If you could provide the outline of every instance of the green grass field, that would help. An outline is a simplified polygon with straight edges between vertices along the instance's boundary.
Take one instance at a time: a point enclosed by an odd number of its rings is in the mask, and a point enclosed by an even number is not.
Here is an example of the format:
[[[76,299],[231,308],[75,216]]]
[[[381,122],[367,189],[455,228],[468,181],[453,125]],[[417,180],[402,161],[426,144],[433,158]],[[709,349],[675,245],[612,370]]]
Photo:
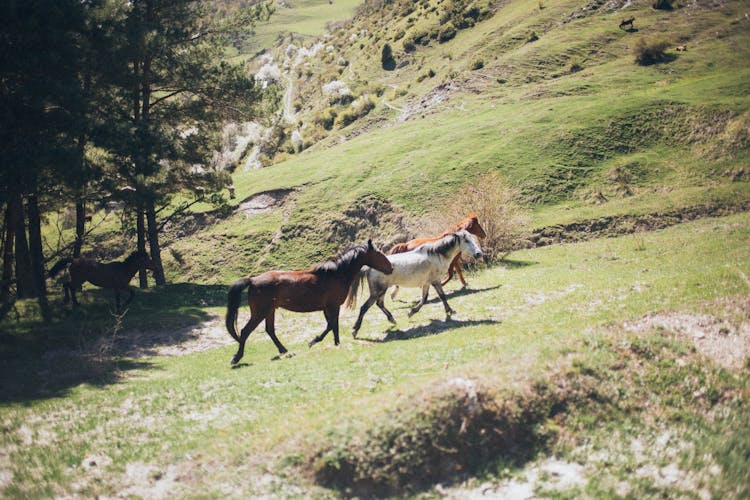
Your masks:
[[[312,74],[295,82],[296,98],[306,101],[297,118],[312,129],[319,82],[334,74],[357,92],[380,85],[385,89],[370,114],[345,127],[335,127],[302,153],[287,154],[267,168],[234,172],[237,196],[225,212],[199,207],[206,223],[189,231],[164,233],[162,254],[171,285],[138,292],[126,315],[115,317],[108,293],[85,285],[79,310],[61,304],[57,283],[50,283],[55,321],[44,325],[33,302],[22,300],[0,325],[0,490],[5,497],[333,497],[350,496],[466,497],[483,491],[501,497],[520,491],[553,498],[743,498],[750,494],[750,413],[747,406],[750,333],[750,196],[749,1],[689,3],[669,12],[653,10],[648,2],[488,2],[494,14],[442,44],[434,40],[412,52],[401,51],[403,39],[434,27],[444,2],[429,0],[403,15],[395,8],[342,25],[327,41],[348,64],[338,73],[336,57],[311,61]],[[302,269],[370,236],[382,246],[444,210],[456,192],[488,173],[500,173],[520,192],[530,231],[637,216],[664,223],[622,234],[605,225],[581,241],[513,251],[503,262],[482,263],[467,274],[469,288],[448,284],[448,301],[458,313],[445,322],[442,305],[434,298],[412,319],[406,314],[417,290],[401,290],[397,301],[386,300],[399,324],[392,327],[377,308],[370,309],[356,340],[350,334],[357,311],[342,311],[342,345],[334,347],[331,335],[310,350],[306,344],[325,327],[323,315],[277,312],[276,332],[295,356],[280,358],[261,326],[251,337],[240,366],[229,367],[236,345],[223,328],[227,286],[237,278],[273,268]],[[326,22],[350,18],[359,2],[337,0],[278,7],[270,24],[257,27],[257,47],[269,48],[283,31],[311,37],[322,34]],[[632,45],[642,36],[688,45],[664,64],[635,65]],[[131,243],[113,213],[94,232],[95,241],[116,256]],[[250,217],[238,210],[244,201],[268,192],[280,193],[278,204]],[[409,64],[389,72],[380,67],[380,49],[388,41]],[[635,15],[637,32],[617,29],[620,19]],[[53,218],[47,237],[57,235]],[[436,76],[417,79],[431,68]]]

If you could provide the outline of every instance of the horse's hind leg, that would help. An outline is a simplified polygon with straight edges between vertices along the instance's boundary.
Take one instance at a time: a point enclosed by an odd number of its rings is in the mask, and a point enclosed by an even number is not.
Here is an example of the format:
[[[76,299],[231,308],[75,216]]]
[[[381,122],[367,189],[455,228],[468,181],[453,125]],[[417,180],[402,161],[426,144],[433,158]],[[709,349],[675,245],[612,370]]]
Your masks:
[[[427,299],[429,288],[429,284],[422,287],[422,295],[420,301],[409,311],[408,316],[410,317],[418,312],[425,303]]]
[[[446,320],[450,318],[450,315],[456,313],[448,304],[447,299],[440,283],[436,281],[433,285],[438,295],[443,303],[446,313]]]
[[[264,319],[262,315],[256,315],[251,309],[251,317],[247,324],[243,327],[240,333],[239,346],[238,350],[231,362],[232,365],[236,365],[244,355],[244,351],[245,343],[250,334],[260,323]]]
[[[327,324],[325,331],[310,341],[308,345],[310,347],[323,340],[329,331],[333,331],[334,335],[334,341],[335,345],[339,345],[339,332],[338,325],[339,307],[335,306],[332,306],[323,310],[326,318]]]
[[[284,354],[288,352],[287,350],[279,340],[275,333],[275,310],[272,309],[265,319],[265,328],[267,333],[272,340],[276,346],[280,354]]]

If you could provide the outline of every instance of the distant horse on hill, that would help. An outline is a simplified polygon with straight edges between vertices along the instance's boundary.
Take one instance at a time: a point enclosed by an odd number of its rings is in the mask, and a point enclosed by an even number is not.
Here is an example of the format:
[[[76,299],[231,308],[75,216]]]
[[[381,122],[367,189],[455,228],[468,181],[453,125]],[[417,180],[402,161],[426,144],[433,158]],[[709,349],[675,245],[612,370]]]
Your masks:
[[[367,244],[359,245],[352,248],[335,258],[304,271],[269,271],[254,277],[247,277],[238,280],[229,287],[226,320],[226,327],[232,338],[239,343],[239,348],[231,362],[235,366],[244,355],[245,343],[251,332],[264,320],[266,331],[276,346],[280,354],[288,352],[275,335],[274,317],[276,308],[280,307],[295,312],[323,311],[327,322],[325,331],[308,343],[310,347],[323,340],[329,331],[333,331],[335,345],[339,345],[339,326],[338,322],[340,307],[345,300],[351,284],[364,265],[385,274],[392,273],[392,266],[386,255],[374,247],[370,239]],[[248,301],[251,311],[250,319],[238,335],[236,323],[243,290],[249,287]]]
[[[629,17],[631,18],[624,19],[620,22],[619,27],[621,29],[625,28],[626,26],[630,26],[629,30],[630,29],[634,29],[634,17]]]
[[[148,270],[154,270],[147,252],[134,251],[122,261],[118,261],[107,263],[100,263],[93,259],[83,258],[64,258],[57,262],[49,271],[49,277],[54,278],[62,269],[67,269],[66,275],[63,280],[63,289],[65,294],[64,303],[71,299],[74,305],[79,305],[75,293],[85,282],[89,282],[97,286],[115,291],[116,311],[120,312],[120,291],[126,291],[130,294],[124,306],[130,305],[135,293],[129,285],[130,281],[143,264]]]
[[[369,308],[376,303],[391,323],[396,323],[390,311],[386,308],[383,300],[385,293],[390,286],[396,285],[421,288],[422,292],[421,300],[407,313],[410,317],[421,309],[427,298],[429,287],[433,286],[443,303],[447,317],[455,312],[448,304],[440,281],[457,254],[464,252],[475,258],[480,258],[482,253],[478,240],[465,229],[446,235],[433,242],[426,243],[412,251],[387,256],[393,266],[393,272],[387,275],[375,269],[361,270],[360,278],[353,281],[347,300],[347,307],[352,308],[356,306],[358,291],[361,281],[366,278],[369,286],[370,296],[361,308],[353,329],[355,339],[363,318]]]
[[[411,251],[424,244],[434,242],[443,237],[456,231],[465,230],[481,239],[485,238],[486,234],[479,222],[478,215],[471,212],[467,217],[439,236],[430,238],[419,238],[394,245],[388,252],[389,255]],[[462,274],[462,260],[460,252],[451,263],[448,269],[448,277],[440,284],[443,286],[449,282],[453,277],[454,271],[457,272],[463,287],[468,286]],[[391,297],[395,298],[399,288],[397,286],[392,293]]]

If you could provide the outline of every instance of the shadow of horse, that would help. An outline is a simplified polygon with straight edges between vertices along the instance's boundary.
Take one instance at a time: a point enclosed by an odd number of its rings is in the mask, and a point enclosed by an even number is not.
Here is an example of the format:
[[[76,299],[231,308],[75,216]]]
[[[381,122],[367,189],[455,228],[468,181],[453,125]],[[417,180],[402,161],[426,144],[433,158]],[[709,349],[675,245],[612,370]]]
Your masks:
[[[502,285],[500,284],[489,287],[483,288],[461,288],[449,293],[446,293],[446,297],[454,298],[475,295],[473,294],[499,289]],[[433,297],[426,301],[426,303],[434,303],[439,301],[439,298]],[[399,302],[403,302],[405,303],[407,302],[399,298]]]
[[[487,325],[493,325],[501,323],[499,320],[490,319],[472,320],[457,320],[453,319],[446,321],[436,319],[432,319],[428,324],[415,327],[407,330],[391,329],[387,332],[385,337],[380,339],[364,338],[358,339],[364,341],[378,343],[408,340],[440,334],[446,331],[472,326]]]

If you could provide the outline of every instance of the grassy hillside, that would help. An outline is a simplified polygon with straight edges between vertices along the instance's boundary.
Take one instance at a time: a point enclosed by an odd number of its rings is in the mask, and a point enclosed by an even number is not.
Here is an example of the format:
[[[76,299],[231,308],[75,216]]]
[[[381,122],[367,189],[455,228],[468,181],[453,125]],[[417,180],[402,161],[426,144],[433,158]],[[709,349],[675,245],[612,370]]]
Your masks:
[[[296,128],[310,145],[302,153],[277,155],[273,168],[237,172],[235,176],[239,202],[265,191],[285,189],[295,190],[272,211],[250,219],[238,213],[206,230],[216,264],[206,273],[201,251],[170,271],[176,277],[188,267],[193,275],[225,279],[273,265],[297,268],[338,251],[349,235],[364,236],[364,226],[386,243],[410,233],[410,223],[440,211],[453,192],[484,172],[500,172],[520,189],[537,225],[589,217],[593,214],[656,212],[708,203],[718,198],[731,205],[747,200],[748,122],[748,46],[746,2],[728,2],[713,6],[691,4],[672,11],[655,11],[648,2],[619,2],[489,3],[490,15],[443,44],[433,40],[408,53],[397,47],[410,36],[428,29],[449,2],[422,2],[407,15],[395,6],[367,12],[336,31],[324,50],[291,70],[296,99],[303,102],[295,123],[285,129],[287,139]],[[687,52],[668,51],[671,61],[646,67],[634,63],[633,48],[638,40],[664,39],[688,46]],[[324,111],[344,115],[363,97],[376,101],[375,109],[346,126],[324,130],[316,121]],[[360,231],[336,234],[337,220],[352,219],[351,211],[366,212],[374,197],[392,213],[378,213],[381,220],[365,221]],[[320,88],[336,78],[350,88],[352,104],[330,104]],[[382,44],[393,44],[397,70],[385,71],[380,64]],[[636,32],[618,29],[620,18],[636,16]],[[195,240],[175,243],[176,251],[195,247]],[[470,70],[472,58],[484,61],[482,69]],[[419,80],[430,69],[435,76]]]
[[[57,321],[43,325],[32,302],[21,302],[0,326],[0,492],[9,497],[91,496],[180,497],[322,497],[389,495],[457,496],[530,494],[559,497],[746,497],[750,491],[750,415],[748,411],[750,332],[750,29],[750,1],[676,2],[673,11],[654,10],[651,1],[597,0],[451,2],[447,0],[368,2],[325,39],[322,49],[287,66],[296,120],[279,124],[280,149],[267,167],[233,173],[237,196],[223,211],[204,206],[166,226],[164,258],[171,286],[139,292],[126,315],[117,318],[107,308],[108,294],[85,286],[80,309],[70,312],[53,297]],[[411,236],[421,224],[439,218],[459,191],[489,173],[501,173],[519,192],[533,238],[504,261],[481,264],[468,275],[469,288],[448,284],[448,301],[459,313],[446,322],[439,302],[429,302],[413,319],[405,316],[415,290],[401,290],[398,301],[386,300],[399,323],[394,328],[376,308],[369,311],[356,341],[349,334],[356,312],[342,312],[342,344],[335,348],[331,338],[309,350],[306,343],[324,329],[323,316],[277,312],[277,334],[296,356],[280,359],[261,327],[251,337],[241,366],[229,369],[236,346],[222,327],[227,285],[241,276],[273,268],[305,268],[369,237],[384,245]],[[305,9],[278,10],[257,43],[264,48],[281,30],[316,35],[327,2],[298,4]],[[116,257],[128,244],[115,214],[96,213],[93,241]],[[634,61],[638,41],[669,41],[664,63],[642,66]],[[337,79],[350,90],[346,99],[332,99],[321,87]],[[394,65],[382,68],[383,44],[391,45]],[[283,68],[289,39],[273,51]],[[289,146],[294,130],[304,138],[303,148]],[[626,17],[636,17],[632,31],[617,28]],[[289,28],[303,16],[316,26]],[[333,2],[354,13],[357,2]],[[357,107],[366,99],[375,105],[367,113]]]

